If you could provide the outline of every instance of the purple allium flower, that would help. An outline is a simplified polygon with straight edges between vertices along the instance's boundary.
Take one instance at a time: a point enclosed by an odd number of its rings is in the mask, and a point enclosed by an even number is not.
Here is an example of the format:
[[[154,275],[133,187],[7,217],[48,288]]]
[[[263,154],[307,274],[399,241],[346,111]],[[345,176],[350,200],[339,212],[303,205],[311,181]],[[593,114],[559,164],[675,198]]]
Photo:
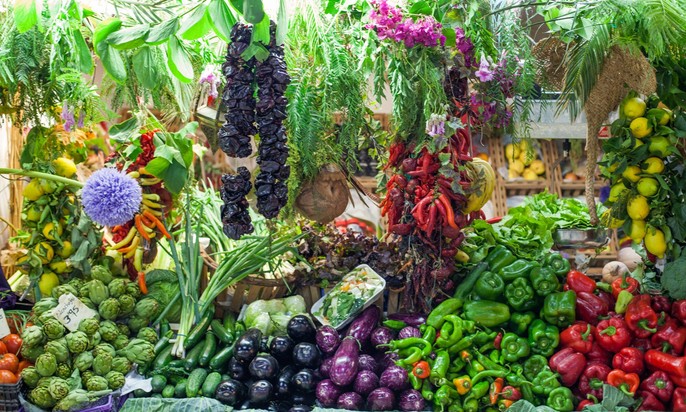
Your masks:
[[[487,82],[493,80],[494,76],[493,72],[490,68],[490,64],[486,57],[482,55],[479,68],[474,74],[483,82]]]
[[[63,104],[62,112],[60,117],[64,123],[64,127],[65,131],[70,132],[73,128],[76,122],[75,120],[74,113],[71,112],[68,103],[65,101]]]
[[[113,168],[107,168],[96,171],[86,182],[82,191],[82,200],[85,212],[93,221],[104,226],[112,226],[121,225],[131,220],[139,210],[142,199],[142,190],[139,184],[131,177]]]

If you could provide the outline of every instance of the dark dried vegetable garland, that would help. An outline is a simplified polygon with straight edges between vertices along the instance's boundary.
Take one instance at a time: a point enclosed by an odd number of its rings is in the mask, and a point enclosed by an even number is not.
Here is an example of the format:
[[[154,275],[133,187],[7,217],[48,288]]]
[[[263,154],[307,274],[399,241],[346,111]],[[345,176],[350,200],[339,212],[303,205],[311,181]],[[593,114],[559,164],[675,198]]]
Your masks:
[[[248,210],[249,205],[246,196],[250,192],[252,185],[250,180],[251,176],[249,170],[244,167],[238,167],[238,173],[234,175],[228,174],[222,175],[222,181],[221,196],[224,203],[221,209],[221,214],[223,226],[223,230],[227,237],[237,240],[244,234],[252,233],[254,230]]]

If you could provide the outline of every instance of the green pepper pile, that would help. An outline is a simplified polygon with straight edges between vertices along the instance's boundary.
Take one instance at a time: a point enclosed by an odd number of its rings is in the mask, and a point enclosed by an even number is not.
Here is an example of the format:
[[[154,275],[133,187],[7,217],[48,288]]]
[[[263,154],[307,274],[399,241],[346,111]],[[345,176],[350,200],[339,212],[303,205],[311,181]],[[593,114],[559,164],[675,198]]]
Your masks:
[[[559,376],[549,369],[548,360],[560,343],[560,329],[575,322],[576,297],[574,291],[562,291],[564,278],[570,269],[570,263],[557,253],[548,253],[538,262],[519,258],[503,245],[496,245],[480,263],[474,265],[457,289],[453,297],[442,302],[428,315],[426,323],[419,329],[423,336],[392,341],[389,347],[401,357],[396,363],[406,368],[412,385],[427,401],[432,402],[436,411],[473,412],[480,410],[503,410],[519,399],[524,399],[536,405],[546,405],[560,411],[573,411],[573,393],[560,385]]]

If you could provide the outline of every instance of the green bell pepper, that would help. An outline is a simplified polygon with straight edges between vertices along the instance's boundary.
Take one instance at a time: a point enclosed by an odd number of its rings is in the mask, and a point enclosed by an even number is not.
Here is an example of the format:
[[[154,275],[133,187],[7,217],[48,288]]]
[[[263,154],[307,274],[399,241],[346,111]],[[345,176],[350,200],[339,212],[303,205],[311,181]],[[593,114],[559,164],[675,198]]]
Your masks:
[[[430,373],[429,379],[432,384],[436,386],[439,386],[443,385],[447,382],[446,375],[450,366],[450,357],[447,351],[443,350],[439,350],[436,354],[436,358],[431,368]]]
[[[526,336],[528,329],[530,325],[536,317],[535,313],[531,311],[526,312],[516,312],[512,314],[509,322],[509,326],[510,330],[518,335],[522,336],[522,335]]]
[[[559,253],[550,253],[545,257],[544,262],[545,267],[550,268],[555,275],[562,277],[566,275],[570,271],[571,267],[570,262]]]
[[[509,321],[510,317],[510,312],[509,307],[505,304],[487,300],[481,300],[479,301],[469,301],[464,304],[464,317],[482,326],[489,327],[495,327]]]
[[[537,319],[532,322],[529,328],[528,340],[532,350],[535,354],[539,354],[548,357],[552,356],[556,347],[559,345],[560,340],[558,328],[552,325],[548,325],[542,319]]]
[[[505,287],[505,297],[509,306],[513,308],[516,311],[524,311],[532,309],[536,306],[536,302],[534,298],[534,291],[529,281],[525,278],[517,278]]]
[[[434,348],[446,348],[451,346],[458,342],[463,336],[463,320],[459,317],[453,314],[445,317],[445,321],[441,328],[440,336],[436,340],[434,344]]]
[[[505,282],[509,282],[519,278],[528,278],[531,271],[536,267],[541,266],[536,262],[529,261],[522,259],[518,259],[509,265],[503,268],[500,272],[502,277]]]
[[[540,372],[532,381],[533,386],[532,390],[535,394],[543,396],[547,396],[555,389],[560,387],[560,383],[558,379],[558,375],[548,369]]]
[[[475,285],[474,292],[482,299],[491,300],[495,300],[497,301],[504,291],[505,287],[503,279],[497,274],[493,272],[487,271],[480,276]]]
[[[439,330],[445,321],[445,317],[452,314],[456,314],[463,305],[463,300],[456,298],[447,299],[434,308],[430,313],[427,318],[426,324],[438,330]]]
[[[472,270],[461,282],[454,292],[453,298],[464,300],[468,299],[473,292],[474,291],[474,287],[477,281],[484,272],[488,270],[488,263],[482,262],[475,266]]]
[[[501,348],[501,363],[510,362],[515,362],[520,359],[529,356],[531,349],[528,340],[513,333],[507,333],[502,337]]]
[[[541,310],[541,318],[547,322],[561,328],[567,327],[575,321],[576,295],[575,291],[569,290],[569,291],[553,293],[545,297],[543,307]]]
[[[507,266],[516,260],[516,257],[510,252],[508,248],[503,245],[496,245],[487,256],[483,261],[488,264],[489,269],[494,272],[500,272],[503,268]]]
[[[523,365],[523,374],[528,380],[533,381],[539,374],[545,370],[549,370],[548,362],[547,358],[541,355],[535,354],[526,360]]]
[[[560,284],[557,276],[552,270],[544,267],[542,268],[537,267],[532,270],[530,274],[530,280],[535,291],[538,296],[544,297],[559,290]]]
[[[564,387],[560,387],[555,389],[551,391],[547,398],[546,405],[558,411],[563,412],[569,412],[574,411],[574,396],[572,392],[569,388]]]

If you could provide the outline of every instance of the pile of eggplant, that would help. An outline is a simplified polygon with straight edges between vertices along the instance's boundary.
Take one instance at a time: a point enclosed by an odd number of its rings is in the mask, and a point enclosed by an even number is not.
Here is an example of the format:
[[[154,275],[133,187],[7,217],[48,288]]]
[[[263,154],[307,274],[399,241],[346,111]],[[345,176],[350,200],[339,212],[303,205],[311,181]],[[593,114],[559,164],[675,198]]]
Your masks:
[[[324,407],[352,410],[386,411],[398,409],[405,411],[421,411],[425,408],[424,400],[419,392],[410,388],[409,378],[406,369],[395,365],[396,353],[387,353],[386,345],[395,338],[395,334],[391,329],[379,325],[381,311],[375,306],[370,306],[351,323],[343,338],[335,329],[329,326],[323,326],[316,332],[316,342],[318,349],[325,355],[318,372],[322,379],[316,386],[316,397],[320,405]]]
[[[230,378],[221,382],[215,392],[215,398],[221,402],[237,409],[268,409],[278,412],[301,412],[310,411],[315,402],[314,392],[320,379],[319,372],[322,356],[320,351],[315,343],[316,329],[309,317],[302,315],[292,317],[287,326],[287,335],[271,337],[262,335],[261,331],[255,328],[249,329],[235,342],[233,355],[228,364],[227,373]]]

